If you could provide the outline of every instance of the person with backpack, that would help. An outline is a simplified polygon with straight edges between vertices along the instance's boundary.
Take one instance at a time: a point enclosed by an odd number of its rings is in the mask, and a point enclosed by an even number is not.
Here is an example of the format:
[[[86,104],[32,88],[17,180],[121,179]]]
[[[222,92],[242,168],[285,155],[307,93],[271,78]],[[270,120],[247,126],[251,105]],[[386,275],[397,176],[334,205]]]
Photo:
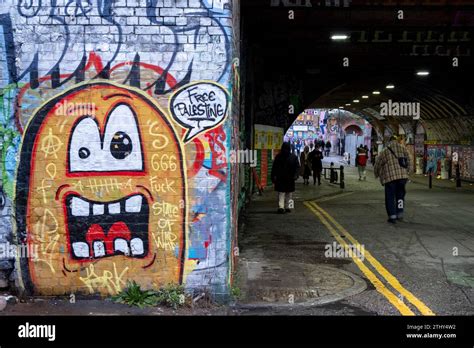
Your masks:
[[[359,177],[359,181],[366,180],[366,167],[368,159],[368,154],[366,149],[361,145],[357,150],[356,159],[356,165],[358,168]]]
[[[291,153],[291,146],[289,142],[284,142],[281,147],[281,151],[275,158],[271,172],[271,178],[275,188],[278,193],[279,204],[278,213],[283,214],[286,212],[291,212],[290,203],[292,199],[292,194],[295,190],[295,182],[298,177],[299,165],[298,159],[296,155]]]
[[[374,170],[375,177],[380,179],[381,183],[385,188],[385,204],[389,223],[395,224],[398,220],[403,222],[403,216],[405,204],[406,186],[408,179],[410,165],[410,161],[408,151],[401,143],[397,136],[392,136],[386,148],[380,152],[376,159]]]

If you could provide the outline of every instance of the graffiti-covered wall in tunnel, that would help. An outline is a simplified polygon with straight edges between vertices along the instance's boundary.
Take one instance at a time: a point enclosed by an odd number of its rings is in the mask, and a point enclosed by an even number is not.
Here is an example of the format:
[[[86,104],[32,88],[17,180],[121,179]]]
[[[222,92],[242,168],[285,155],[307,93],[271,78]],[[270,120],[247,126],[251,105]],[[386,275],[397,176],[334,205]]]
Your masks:
[[[227,203],[231,194],[231,175],[228,157],[232,145],[231,84],[233,50],[232,3],[228,0],[5,0],[0,10],[0,152],[1,187],[0,243],[27,246],[28,257],[4,255],[0,262],[0,280],[10,280],[31,293],[46,294],[91,293],[114,294],[123,289],[128,280],[134,280],[145,288],[157,288],[169,283],[181,283],[190,289],[207,289],[219,295],[228,293],[231,262],[231,206]]]

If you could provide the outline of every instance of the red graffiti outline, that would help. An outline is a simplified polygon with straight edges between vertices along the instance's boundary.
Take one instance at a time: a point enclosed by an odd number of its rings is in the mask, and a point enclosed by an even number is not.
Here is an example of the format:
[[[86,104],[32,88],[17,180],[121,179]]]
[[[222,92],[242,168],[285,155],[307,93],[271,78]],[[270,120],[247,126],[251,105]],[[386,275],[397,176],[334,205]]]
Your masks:
[[[225,173],[220,172],[219,170],[227,168],[227,161],[225,161],[221,164],[218,164],[217,161],[219,159],[225,158],[226,149],[222,142],[226,141],[226,135],[221,125],[213,130],[205,134],[204,135],[209,142],[212,154],[212,164],[209,170],[209,174],[214,176],[218,178],[224,183],[227,179],[227,172]],[[215,148],[216,144],[222,151],[218,153]]]
[[[24,131],[24,130],[21,124],[20,119],[21,109],[20,105],[25,93],[29,90],[31,86],[30,81],[21,88],[18,94],[17,101],[15,104],[14,115],[15,113],[15,123],[21,135]],[[103,66],[102,59],[99,55],[94,52],[90,52],[87,64],[82,72],[86,72],[93,67],[97,72],[103,71]],[[158,66],[146,63],[139,63],[139,67],[140,66],[144,68],[149,69],[161,75],[164,73],[164,69]],[[166,82],[171,89],[172,89],[177,85],[177,81],[168,71],[166,81]],[[119,68],[123,66],[128,66],[136,64],[132,61],[115,64],[110,70],[110,73]],[[50,75],[39,78],[38,82],[41,83],[52,79],[52,75]],[[66,79],[72,76],[74,74],[60,74],[59,77],[61,79]]]

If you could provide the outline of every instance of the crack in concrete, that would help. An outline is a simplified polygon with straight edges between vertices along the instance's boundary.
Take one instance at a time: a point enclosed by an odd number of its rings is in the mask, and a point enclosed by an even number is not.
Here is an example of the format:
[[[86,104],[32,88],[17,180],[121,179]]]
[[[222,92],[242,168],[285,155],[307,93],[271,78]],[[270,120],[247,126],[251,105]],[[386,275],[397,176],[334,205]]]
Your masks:
[[[439,259],[440,259],[443,273],[445,277],[448,284],[449,285],[453,286],[457,289],[460,290],[471,306],[472,305],[473,305],[472,301],[462,288],[461,286],[450,281],[445,269],[444,260],[441,256]]]
[[[421,240],[421,239],[416,230],[415,229],[414,234],[418,242],[423,248],[426,252],[431,258],[436,259],[436,257],[434,257],[424,244]]]

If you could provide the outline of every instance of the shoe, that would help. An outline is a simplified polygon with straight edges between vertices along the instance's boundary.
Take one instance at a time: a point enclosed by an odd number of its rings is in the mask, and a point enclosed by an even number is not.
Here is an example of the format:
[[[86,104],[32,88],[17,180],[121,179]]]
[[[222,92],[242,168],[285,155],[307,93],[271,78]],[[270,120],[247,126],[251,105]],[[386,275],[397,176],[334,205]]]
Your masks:
[[[390,217],[387,221],[387,222],[392,224],[396,224],[397,220],[395,219],[390,219]]]
[[[286,209],[285,210],[286,213],[291,213],[291,209],[288,208]]]
[[[277,211],[278,214],[284,214],[285,213],[285,209],[279,208]]]

